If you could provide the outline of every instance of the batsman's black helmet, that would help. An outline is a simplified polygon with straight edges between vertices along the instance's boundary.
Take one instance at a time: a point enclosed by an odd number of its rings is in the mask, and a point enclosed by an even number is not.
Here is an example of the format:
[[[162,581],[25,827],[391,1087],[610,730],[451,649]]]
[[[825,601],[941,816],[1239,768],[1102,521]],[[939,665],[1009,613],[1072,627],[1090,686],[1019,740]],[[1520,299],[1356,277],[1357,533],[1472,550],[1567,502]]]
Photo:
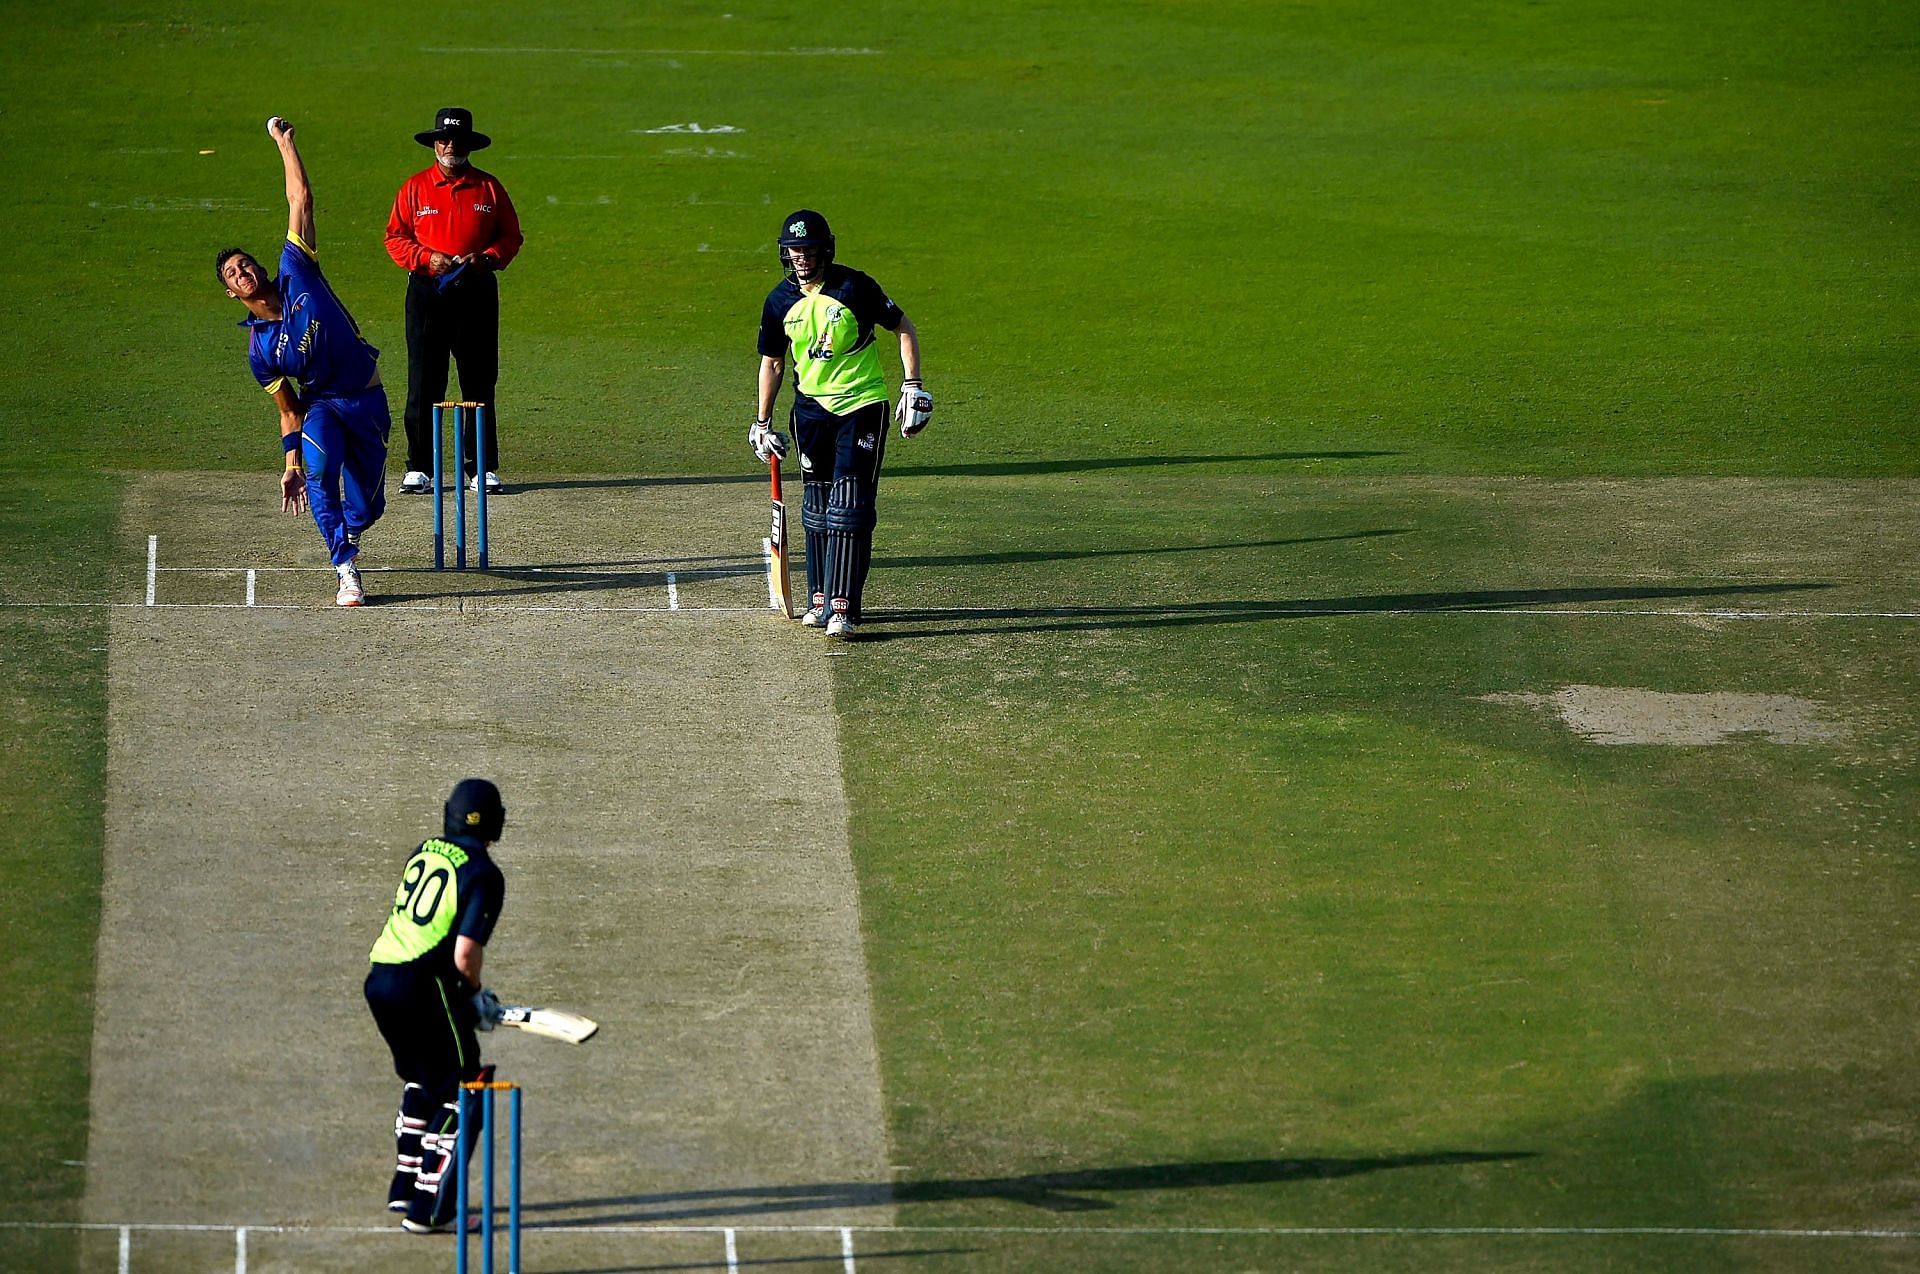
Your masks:
[[[506,812],[497,787],[486,779],[468,778],[457,783],[444,806],[445,835],[475,837],[490,842],[498,840],[503,830]]]
[[[822,269],[834,259],[835,240],[826,218],[819,212],[803,208],[790,214],[783,220],[777,240],[782,267],[790,274],[794,273],[789,250],[796,247],[811,247],[823,251]]]

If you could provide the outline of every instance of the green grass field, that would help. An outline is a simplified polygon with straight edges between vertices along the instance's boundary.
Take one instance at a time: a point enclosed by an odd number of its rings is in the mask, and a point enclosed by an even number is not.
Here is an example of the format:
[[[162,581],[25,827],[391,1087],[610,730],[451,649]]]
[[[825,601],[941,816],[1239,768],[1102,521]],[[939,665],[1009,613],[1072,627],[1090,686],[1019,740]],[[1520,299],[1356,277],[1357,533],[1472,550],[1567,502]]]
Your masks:
[[[274,474],[274,429],[210,266],[230,242],[266,253],[286,224],[266,115],[298,121],[330,278],[403,381],[402,280],[379,243],[394,188],[426,158],[410,137],[440,104],[473,106],[529,236],[503,286],[505,475],[747,475],[754,327],[782,212],[809,204],[832,217],[843,260],[877,275],[920,325],[938,413],[922,439],[891,447],[870,598],[872,639],[832,663],[902,1223],[963,1230],[899,1237],[901,1269],[1920,1269],[1913,900],[1920,887],[1920,694],[1913,677],[1920,496],[1920,24],[1909,5],[1666,4],[890,5],[805,19],[776,5],[478,7],[450,32],[369,4],[284,15],[217,2],[181,13],[88,3],[10,12],[0,95],[11,216],[0,268],[0,760],[0,892],[11,901],[0,983],[30,1025],[0,1044],[0,1221],[72,1221],[83,1193],[107,714],[105,602],[130,596],[111,544],[124,474],[162,469]],[[1801,744],[1745,733],[1717,746],[1595,744],[1543,708],[1486,699],[1573,686],[1789,696],[1816,704],[1832,730]],[[70,1230],[12,1231],[0,1269],[74,1268],[89,1259]],[[738,134],[647,133],[692,121]]]

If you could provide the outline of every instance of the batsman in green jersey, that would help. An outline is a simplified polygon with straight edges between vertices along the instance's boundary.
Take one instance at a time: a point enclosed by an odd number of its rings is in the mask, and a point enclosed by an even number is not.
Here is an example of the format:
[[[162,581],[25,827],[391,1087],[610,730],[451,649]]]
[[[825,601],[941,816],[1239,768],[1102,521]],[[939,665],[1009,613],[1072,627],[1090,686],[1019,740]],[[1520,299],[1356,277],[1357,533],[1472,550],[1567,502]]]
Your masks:
[[[371,952],[364,994],[392,1054],[396,1071],[405,1085],[395,1126],[397,1160],[386,1206],[403,1213],[402,1227],[418,1234],[444,1229],[453,1222],[454,1191],[440,1188],[449,1180],[458,1141],[460,1083],[490,1078],[491,1067],[481,1065],[476,1030],[491,1030],[499,1019],[499,1001],[482,985],[483,954],[504,902],[504,877],[487,851],[503,832],[505,811],[496,785],[472,777],[456,784],[444,808],[444,836],[423,841],[409,858],[384,927]]]
[[[895,414],[903,438],[911,438],[925,426],[932,412],[932,399],[920,380],[920,348],[917,328],[871,276],[834,262],[834,236],[821,213],[802,209],[785,218],[777,243],[787,275],[765,298],[758,342],[760,361],[757,413],[748,438],[762,463],[788,452],[788,436],[771,428],[771,413],[789,362],[795,391],[789,420],[801,453],[803,481],[802,511],[810,604],[800,622],[825,629],[828,638],[851,640],[862,617],[862,599],[876,521],[877,482],[886,443],[888,391],[876,336],[878,328],[897,333],[904,378]]]

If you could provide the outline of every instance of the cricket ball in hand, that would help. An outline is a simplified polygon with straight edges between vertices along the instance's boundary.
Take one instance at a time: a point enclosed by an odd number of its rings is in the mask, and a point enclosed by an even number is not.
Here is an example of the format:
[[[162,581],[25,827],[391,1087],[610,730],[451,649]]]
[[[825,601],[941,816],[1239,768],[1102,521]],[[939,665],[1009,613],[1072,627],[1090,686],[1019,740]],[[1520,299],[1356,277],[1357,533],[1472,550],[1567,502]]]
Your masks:
[[[283,125],[285,121],[280,117],[276,115],[268,118],[266,122],[266,128],[270,136],[278,137],[279,133],[279,126]]]

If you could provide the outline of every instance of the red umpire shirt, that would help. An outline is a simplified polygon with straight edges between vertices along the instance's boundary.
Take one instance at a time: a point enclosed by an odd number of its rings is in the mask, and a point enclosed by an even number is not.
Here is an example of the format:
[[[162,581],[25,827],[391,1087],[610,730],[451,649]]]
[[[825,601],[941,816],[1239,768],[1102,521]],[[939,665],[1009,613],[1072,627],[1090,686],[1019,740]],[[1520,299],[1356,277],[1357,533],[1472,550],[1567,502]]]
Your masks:
[[[524,242],[517,214],[504,186],[491,174],[470,165],[450,178],[435,164],[409,178],[397,194],[386,232],[386,249],[399,266],[411,272],[425,272],[430,255],[436,251],[452,257],[484,252],[494,269],[502,269],[511,262]]]

